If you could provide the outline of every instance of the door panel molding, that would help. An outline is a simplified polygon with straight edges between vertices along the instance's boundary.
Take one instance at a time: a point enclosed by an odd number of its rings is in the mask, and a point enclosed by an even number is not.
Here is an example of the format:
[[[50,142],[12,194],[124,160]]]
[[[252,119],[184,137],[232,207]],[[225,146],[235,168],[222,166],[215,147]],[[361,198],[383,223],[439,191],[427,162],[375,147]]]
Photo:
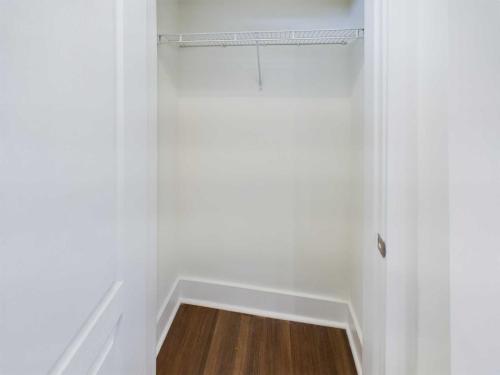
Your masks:
[[[101,373],[105,375],[107,374],[114,373],[112,374],[118,373],[118,369],[116,367],[116,363],[112,363],[110,364],[113,351],[115,348],[115,344],[117,337],[122,316],[120,316],[107,340],[102,347],[94,363],[87,374],[92,375],[96,375]],[[115,369],[111,372],[107,372],[102,369],[106,369],[106,366],[111,366]]]
[[[118,280],[112,285],[92,312],[86,321],[49,372],[50,375],[86,373],[94,364],[99,355],[99,350],[113,331],[115,331],[122,315],[122,301],[121,301],[123,282]]]

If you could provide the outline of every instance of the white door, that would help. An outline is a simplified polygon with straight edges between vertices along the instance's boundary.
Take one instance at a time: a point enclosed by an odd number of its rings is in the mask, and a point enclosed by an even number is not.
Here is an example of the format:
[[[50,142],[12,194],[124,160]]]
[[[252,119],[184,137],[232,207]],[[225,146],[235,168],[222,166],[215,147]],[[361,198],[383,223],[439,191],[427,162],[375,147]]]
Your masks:
[[[11,375],[52,374],[154,374],[154,269],[154,182],[153,165],[149,166],[154,148],[151,87],[153,66],[154,31],[149,21],[154,20],[154,9],[147,0],[3,0],[0,4],[0,374]]]

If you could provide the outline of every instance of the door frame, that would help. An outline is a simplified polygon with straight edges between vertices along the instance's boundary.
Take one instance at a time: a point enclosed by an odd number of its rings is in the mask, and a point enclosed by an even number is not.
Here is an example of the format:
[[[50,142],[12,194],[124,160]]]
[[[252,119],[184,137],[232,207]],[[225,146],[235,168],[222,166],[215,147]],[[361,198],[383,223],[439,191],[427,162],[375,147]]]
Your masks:
[[[366,128],[373,127],[370,139],[373,156],[371,181],[373,189],[364,266],[364,326],[366,339],[363,356],[364,372],[370,374],[413,374],[416,368],[417,344],[417,226],[418,212],[417,208],[418,108],[418,4],[410,0],[392,2],[388,0],[365,0],[366,46],[365,56],[366,80]],[[381,233],[387,245],[387,255],[384,261],[377,252],[376,234]]]
[[[124,96],[122,99],[124,123],[121,130],[122,134],[117,134],[119,174],[118,185],[119,241],[124,260],[120,271],[131,286],[125,289],[124,302],[124,310],[131,312],[129,320],[125,319],[121,322],[121,346],[124,374],[156,374],[156,329],[157,295],[157,135],[158,128],[157,115],[157,35],[156,0],[115,0],[122,3],[123,29],[125,33],[122,40]]]
[[[149,206],[151,225],[149,234],[150,238],[150,253],[146,260],[147,264],[146,275],[147,305],[146,309],[147,325],[147,350],[149,362],[147,369],[147,373],[156,374],[156,347],[157,343],[156,320],[158,305],[157,289],[158,287],[157,277],[158,239],[158,113],[158,105],[157,101],[158,91],[158,87],[157,26],[157,4],[156,0],[147,0],[147,22],[146,39],[148,76],[148,105],[149,109],[148,124],[148,135],[149,143],[148,148],[149,152],[148,156],[149,174]]]
[[[144,274],[145,282],[146,310],[145,308],[146,324],[146,373],[156,374],[156,354],[157,336],[156,327],[157,305],[157,266],[158,244],[158,136],[157,95],[157,62],[157,5],[156,0],[146,0],[146,48],[147,106],[148,110],[147,123],[147,154],[145,167],[148,172],[147,190],[148,218],[149,230],[147,234],[149,238],[148,252],[145,257],[145,270]]]
[[[364,339],[363,356],[363,372],[367,374],[382,375],[386,374],[386,285],[387,261],[379,254],[377,247],[377,237],[379,233],[387,242],[386,209],[386,183],[387,117],[387,85],[388,81],[387,48],[387,0],[365,0],[365,133],[365,166],[366,190],[365,199],[366,231],[364,235],[363,290],[363,304],[364,308],[363,315]]]

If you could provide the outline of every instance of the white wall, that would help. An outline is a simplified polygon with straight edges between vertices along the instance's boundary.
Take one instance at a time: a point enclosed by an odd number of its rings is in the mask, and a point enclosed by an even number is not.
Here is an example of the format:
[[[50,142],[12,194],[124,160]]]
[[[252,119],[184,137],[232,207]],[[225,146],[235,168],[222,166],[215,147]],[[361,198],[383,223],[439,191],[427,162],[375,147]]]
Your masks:
[[[183,32],[225,31],[268,30],[286,30],[292,28],[310,30],[308,29],[350,28],[363,27],[363,2],[358,0],[314,0],[310,1],[296,0],[276,0],[272,1],[264,0],[180,0],[180,21]]]
[[[423,0],[419,2],[419,36],[418,53],[419,73],[418,103],[419,113],[418,140],[418,266],[418,364],[417,373],[423,375],[450,375],[450,357],[449,246],[448,163],[448,109],[446,103],[449,62],[448,57],[448,10],[447,1]]]
[[[179,51],[178,209],[178,236],[177,249],[180,256],[180,272],[185,275],[331,296],[349,299],[351,291],[351,165],[351,96],[354,84],[351,47],[325,46],[321,47],[262,47],[263,91],[258,90],[255,48],[183,49]],[[293,0],[272,3],[261,1],[214,2],[185,0],[180,3],[180,31],[221,31],[225,30],[356,27],[362,24],[359,3],[332,1],[301,2]]]
[[[179,250],[182,254],[182,272],[188,275],[335,296],[347,298],[349,291],[349,132],[349,100],[314,99],[248,98],[183,98],[180,102],[180,139]]]
[[[418,307],[417,303],[418,281],[417,269],[418,239],[417,223],[418,219],[418,99],[418,51],[416,47],[417,37],[417,2],[410,0],[391,2],[387,20],[387,74],[386,78],[387,96],[385,119],[387,131],[386,139],[387,145],[387,184],[386,188],[387,210],[385,219],[387,251],[386,304],[385,318],[386,326],[386,375],[414,374],[417,366],[417,341]]]
[[[425,1],[420,3],[419,129],[419,321],[418,374],[496,374],[500,372],[500,366],[495,356],[500,347],[494,333],[500,324],[500,305],[498,301],[500,263],[498,256],[498,222],[500,181],[499,152],[500,97],[498,93],[500,54],[495,45],[499,29],[500,2],[491,0],[477,1]]]
[[[450,119],[448,132],[449,142],[449,199],[450,221],[451,339],[451,366],[452,374],[460,375],[473,373],[491,375],[500,373],[500,363],[498,359],[500,344],[497,335],[500,325],[500,233],[499,229],[500,191],[500,52],[498,46],[500,2],[496,0],[456,0],[449,3],[450,42]]]

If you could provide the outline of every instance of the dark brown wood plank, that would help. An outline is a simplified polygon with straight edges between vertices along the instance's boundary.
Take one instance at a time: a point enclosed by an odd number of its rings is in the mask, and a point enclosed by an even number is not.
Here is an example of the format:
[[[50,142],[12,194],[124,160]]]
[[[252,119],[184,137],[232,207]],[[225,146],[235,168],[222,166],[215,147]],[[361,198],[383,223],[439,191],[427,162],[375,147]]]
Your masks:
[[[204,373],[208,375],[213,374],[233,374],[235,370],[237,356],[242,354],[238,347],[241,318],[241,314],[219,310],[216,324],[214,330],[214,334],[211,342]]]
[[[249,352],[248,342],[250,335],[250,329],[252,318],[252,316],[243,314],[240,317],[240,323],[238,339],[237,348],[237,354],[236,356],[233,374],[236,375],[245,375],[246,371],[247,364],[247,360]]]
[[[245,327],[240,333],[240,340],[242,347],[246,348],[245,352],[238,360],[238,369],[237,374],[265,374],[288,375],[292,374],[289,321],[285,321],[254,316],[244,316],[242,327]]]
[[[329,374],[338,375],[356,375],[356,370],[354,364],[347,337],[344,330],[334,328],[291,322],[291,333],[293,368],[295,374],[313,375],[325,375]]]
[[[266,339],[265,360],[265,374],[289,375],[292,374],[292,356],[290,334],[290,325],[288,321],[272,319],[266,319],[266,329],[267,335]]]
[[[218,310],[195,306],[187,305],[181,305],[169,331],[168,336],[157,358],[157,375],[199,375],[203,373],[218,314]]]
[[[291,322],[290,325],[293,368],[295,374],[312,375],[321,375],[332,374],[325,366],[322,362],[320,354],[319,347],[322,344],[319,339],[317,330],[312,326],[299,323]],[[337,375],[335,372],[333,375]]]
[[[193,306],[183,305],[179,310],[157,360],[157,375],[311,375],[355,375],[356,371],[346,334],[344,330],[286,321]]]
[[[264,335],[264,318],[253,316],[244,316],[244,322],[246,329],[241,333],[240,342],[245,351],[240,352],[242,356],[239,360],[239,365],[238,374],[262,374],[261,366],[263,368],[262,357],[265,349],[264,346],[265,342]]]
[[[329,347],[330,352],[334,355],[333,361],[336,369],[339,374],[356,375],[357,373],[352,352],[349,343],[346,331],[339,329],[328,329],[329,343]]]

